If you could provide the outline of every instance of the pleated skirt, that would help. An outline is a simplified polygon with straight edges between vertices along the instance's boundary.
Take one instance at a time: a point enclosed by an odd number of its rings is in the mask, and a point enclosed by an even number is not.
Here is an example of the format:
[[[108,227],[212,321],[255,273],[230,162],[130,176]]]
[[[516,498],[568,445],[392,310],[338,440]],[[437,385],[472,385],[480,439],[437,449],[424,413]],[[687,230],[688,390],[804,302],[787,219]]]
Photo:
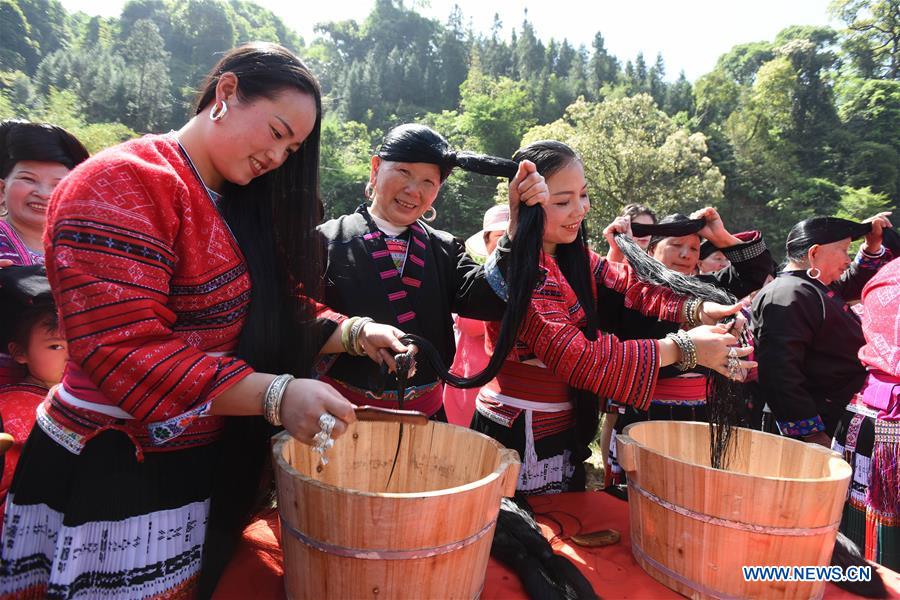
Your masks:
[[[194,598],[208,516],[210,491],[217,447],[213,445],[166,452],[145,453],[140,461],[128,436],[118,431],[104,431],[88,442],[80,455],[72,454],[38,427],[34,428],[25,445],[7,499],[0,552],[0,598]]]
[[[893,570],[900,569],[900,482],[900,472],[897,467],[900,456],[900,422],[881,420],[869,414],[864,414],[854,411],[851,406],[847,411],[837,427],[831,449],[840,453],[854,470],[841,522],[841,531],[864,549],[865,558],[883,565]]]

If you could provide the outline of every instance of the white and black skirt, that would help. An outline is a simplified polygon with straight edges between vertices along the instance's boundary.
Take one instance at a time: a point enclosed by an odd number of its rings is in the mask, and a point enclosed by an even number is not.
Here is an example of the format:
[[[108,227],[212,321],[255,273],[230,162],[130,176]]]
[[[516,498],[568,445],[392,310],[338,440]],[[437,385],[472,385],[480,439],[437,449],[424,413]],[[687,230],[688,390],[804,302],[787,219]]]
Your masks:
[[[217,449],[216,444],[167,452],[145,453],[139,462],[130,438],[120,431],[104,431],[88,442],[80,455],[73,454],[57,443],[37,426],[27,440],[12,483],[5,510],[0,563],[0,598],[190,598],[195,595],[209,510],[209,499]]]

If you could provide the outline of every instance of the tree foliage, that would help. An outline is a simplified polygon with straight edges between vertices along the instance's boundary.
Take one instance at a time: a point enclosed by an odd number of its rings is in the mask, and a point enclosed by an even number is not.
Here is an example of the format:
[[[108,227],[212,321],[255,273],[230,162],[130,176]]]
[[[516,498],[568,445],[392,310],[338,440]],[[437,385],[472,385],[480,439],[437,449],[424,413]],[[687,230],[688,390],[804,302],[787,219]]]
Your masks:
[[[652,206],[661,214],[692,211],[707,204],[716,204],[723,196],[724,178],[708,157],[705,136],[700,133],[692,133],[676,125],[672,118],[659,109],[650,94],[641,94],[633,97],[594,103],[580,99],[568,108],[564,117],[550,124],[536,127],[528,131],[522,143],[545,139],[555,139],[567,143],[579,153],[583,161],[592,204],[588,220],[592,230],[597,234],[616,216],[625,204],[634,202]]]
[[[596,233],[627,201],[644,201],[663,213],[715,203],[733,229],[763,229],[777,253],[787,229],[801,218],[815,214],[862,214],[880,207],[896,208],[900,192],[900,0],[834,0],[831,11],[844,27],[789,26],[771,39],[739,44],[718,57],[714,69],[693,81],[669,71],[662,55],[613,57],[600,30],[583,46],[541,35],[541,24],[522,14],[497,13],[488,33],[473,32],[458,6],[440,20],[422,16],[413,2],[376,0],[371,11],[357,19],[318,24],[315,39],[303,40],[270,11],[249,0],[130,0],[116,19],[66,13],[58,0],[0,0],[0,115],[59,119],[87,137],[94,149],[132,134],[176,128],[189,117],[199,79],[225,50],[249,40],[274,40],[298,52],[321,80],[326,114],[322,135],[322,193],[328,216],[351,210],[361,201],[371,154],[384,132],[398,123],[413,121],[431,124],[457,148],[506,156],[535,136],[561,138],[583,152],[594,204],[590,219]],[[483,211],[493,202],[498,185],[495,179],[457,172],[442,186],[436,224],[464,236],[478,229]]]

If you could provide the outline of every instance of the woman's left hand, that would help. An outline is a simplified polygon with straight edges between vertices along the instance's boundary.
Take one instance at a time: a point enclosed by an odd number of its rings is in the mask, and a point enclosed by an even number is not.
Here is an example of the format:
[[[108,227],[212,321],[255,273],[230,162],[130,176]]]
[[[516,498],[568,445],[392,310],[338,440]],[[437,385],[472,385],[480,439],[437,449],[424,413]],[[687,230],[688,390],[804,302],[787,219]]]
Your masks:
[[[865,250],[871,254],[875,254],[879,252],[882,244],[883,234],[884,227],[893,227],[888,217],[892,214],[888,210],[877,214],[865,220],[864,223],[872,223],[872,230],[866,236],[866,245]]]
[[[549,200],[549,189],[543,177],[538,171],[534,163],[528,160],[524,160],[519,163],[518,171],[509,186],[508,199],[509,197],[510,217],[507,232],[509,239],[513,239],[517,225],[519,207],[521,203],[531,206],[538,204],[546,204]]]

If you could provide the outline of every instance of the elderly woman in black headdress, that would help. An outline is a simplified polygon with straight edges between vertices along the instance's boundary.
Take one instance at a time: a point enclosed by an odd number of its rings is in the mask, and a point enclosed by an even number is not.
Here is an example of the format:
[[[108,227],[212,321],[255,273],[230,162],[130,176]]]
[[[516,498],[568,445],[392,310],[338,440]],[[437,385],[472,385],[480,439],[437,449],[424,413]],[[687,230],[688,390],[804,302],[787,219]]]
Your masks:
[[[787,264],[784,270],[755,297],[753,304],[753,330],[756,340],[756,357],[759,364],[759,386],[772,411],[782,434],[828,446],[848,402],[862,385],[866,372],[857,355],[865,341],[858,316],[848,307],[847,302],[859,299],[864,285],[890,259],[891,253],[882,246],[883,229],[891,226],[887,213],[881,213],[862,223],[831,217],[815,217],[796,224],[789,233],[786,243]],[[866,241],[852,261],[847,253],[852,240],[863,236]]]
[[[324,223],[318,228],[327,246],[325,302],[332,309],[394,325],[408,333],[419,335],[434,344],[446,364],[452,363],[455,348],[451,313],[480,320],[500,320],[506,304],[496,296],[484,279],[484,269],[467,255],[464,245],[447,232],[434,229],[428,224],[437,213],[434,204],[441,186],[455,166],[489,175],[508,176],[509,165],[499,168],[497,159],[452,151],[445,138],[423,125],[406,124],[389,131],[376,155],[372,157],[370,177],[364,193],[371,204],[362,204],[355,212]],[[355,404],[397,408],[397,383],[373,362],[345,354],[324,356],[316,367],[321,376]],[[442,405],[443,385],[430,365],[420,363],[413,377],[408,381],[404,409],[418,410],[440,420],[447,420]],[[524,160],[510,186],[512,232],[519,203],[533,204],[546,201],[548,187],[531,162]]]
[[[730,234],[716,208],[708,207],[692,213],[690,217],[677,213],[667,216],[657,223],[648,225],[631,223],[635,235],[651,235],[646,251],[670,270],[716,286],[739,299],[761,287],[771,271],[772,258],[759,231],[742,232],[736,235]],[[674,420],[707,421],[709,417],[708,402],[708,369],[696,368],[683,372],[671,366],[662,369],[652,402],[646,411],[609,402],[607,412],[617,411],[620,415],[616,421],[615,432],[620,432],[631,423],[647,420]],[[614,332],[626,340],[650,337],[659,339],[688,326],[650,319],[635,311],[622,308],[618,324],[612,325]],[[721,251],[729,260],[728,266],[713,273],[697,274],[703,244],[713,251]],[[624,474],[617,461],[615,440],[610,440],[606,473],[606,485],[622,483]],[[611,254],[618,260],[618,249],[614,248]]]

